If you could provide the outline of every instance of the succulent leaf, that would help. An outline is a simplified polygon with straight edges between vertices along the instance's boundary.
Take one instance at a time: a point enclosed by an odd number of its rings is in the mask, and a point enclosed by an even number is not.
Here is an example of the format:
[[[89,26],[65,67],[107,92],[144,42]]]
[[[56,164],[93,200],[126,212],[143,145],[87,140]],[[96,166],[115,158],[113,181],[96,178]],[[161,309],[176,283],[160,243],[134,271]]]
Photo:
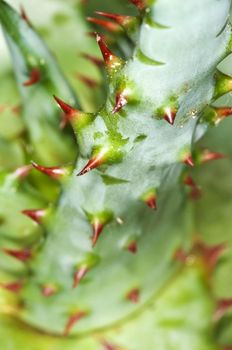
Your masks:
[[[105,62],[109,86],[105,105],[97,112],[92,114],[79,111],[75,95],[43,43],[25,19],[0,0],[0,17],[13,59],[24,106],[24,117],[39,164],[33,162],[33,167],[56,180],[60,195],[58,202],[50,204],[33,187],[30,180],[23,182],[14,174],[2,173],[1,184],[2,197],[8,194],[9,209],[5,207],[6,199],[2,200],[1,248],[0,263],[3,268],[2,279],[2,312],[13,316],[1,315],[3,326],[0,336],[6,349],[23,345],[24,335],[37,339],[34,350],[38,348],[73,349],[77,346],[81,349],[172,349],[211,350],[228,344],[229,339],[218,331],[221,338],[215,341],[213,319],[220,322],[224,315],[217,300],[231,300],[223,285],[218,290],[214,285],[224,273],[214,274],[226,254],[225,248],[229,240],[228,225],[224,231],[225,243],[215,238],[219,229],[214,223],[214,235],[208,233],[215,220],[210,213],[205,221],[205,197],[200,198],[197,205],[188,198],[197,199],[205,183],[210,184],[210,171],[202,176],[199,168],[209,166],[206,161],[221,157],[221,166],[231,172],[231,151],[224,139],[231,129],[224,130],[223,125],[231,125],[230,119],[222,123],[222,139],[216,134],[217,151],[198,151],[193,148],[209,126],[231,114],[228,92],[216,79],[226,73],[217,69],[220,62],[230,53],[230,25],[227,21],[231,3],[229,0],[173,0],[171,7],[168,0],[146,1],[130,0],[137,8],[141,21],[132,57],[125,61],[115,55],[104,42],[102,35],[95,34]],[[52,95],[65,114],[63,125],[70,122],[77,139],[78,151],[70,134],[60,130],[56,104]],[[223,202],[228,179],[216,186]],[[21,222],[25,223],[25,239],[16,235]],[[225,225],[230,224],[230,216],[221,209]],[[36,219],[34,223],[24,216],[18,218],[18,211]],[[208,189],[210,200],[216,204],[215,193]],[[47,140],[33,138],[39,130]],[[196,229],[203,232],[201,239],[194,237]],[[227,271],[231,266],[230,261],[222,267]],[[77,162],[73,164],[74,155],[78,153]],[[40,337],[40,331],[51,335]],[[37,225],[46,213],[41,226]],[[206,202],[209,212],[212,205]],[[69,340],[68,335],[78,335]],[[221,152],[227,157],[222,159]]]

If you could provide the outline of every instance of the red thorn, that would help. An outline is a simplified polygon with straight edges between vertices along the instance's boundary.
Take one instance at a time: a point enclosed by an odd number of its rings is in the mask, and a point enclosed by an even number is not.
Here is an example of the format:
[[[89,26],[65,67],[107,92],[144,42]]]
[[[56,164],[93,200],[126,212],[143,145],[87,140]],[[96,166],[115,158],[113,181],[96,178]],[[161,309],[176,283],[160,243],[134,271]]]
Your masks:
[[[133,4],[140,10],[144,10],[146,6],[146,1],[144,0],[128,0]]]
[[[103,57],[104,60],[107,66],[111,68],[121,64],[121,60],[117,57],[113,55],[113,54],[106,45],[104,41],[102,36],[97,33],[95,33],[96,40],[102,53]]]
[[[121,31],[121,27],[119,25],[109,21],[107,21],[100,19],[92,17],[87,17],[87,20],[92,23],[99,25],[104,28],[112,32],[116,32],[116,33]]]
[[[208,150],[204,150],[201,155],[201,162],[204,163],[208,162],[208,161],[221,159],[225,158],[225,155],[221,153],[212,152]]]
[[[187,261],[188,255],[182,248],[179,248],[175,251],[174,255],[174,259],[177,261],[184,263]]]
[[[39,82],[41,78],[41,73],[39,69],[35,68],[33,68],[30,73],[30,76],[28,80],[23,83],[23,86],[28,87],[33,85]]]
[[[69,318],[64,330],[64,336],[70,335],[69,334],[71,330],[77,322],[87,315],[86,312],[82,311],[78,311],[77,313],[72,314]]]
[[[213,320],[217,322],[218,321],[226,314],[228,310],[230,310],[232,307],[232,299],[222,299],[217,302],[217,306],[215,312],[213,316]]]
[[[104,61],[101,59],[94,56],[90,55],[86,53],[82,53],[81,56],[97,66],[98,67],[102,67],[104,65]]]
[[[188,154],[190,155],[188,155],[183,159],[183,163],[189,166],[192,166],[193,168],[194,164],[193,160],[192,155]]]
[[[93,227],[92,245],[94,247],[96,244],[99,238],[101,233],[102,233],[104,226],[105,225],[101,223],[99,219],[95,219],[92,225]]]
[[[94,169],[101,165],[104,161],[104,157],[106,152],[107,151],[103,150],[97,155],[92,157],[83,169],[77,175],[77,176],[81,176]]]
[[[56,96],[55,95],[53,96],[56,101],[65,114],[66,114],[72,117],[74,115],[77,113],[77,110],[73,108],[73,107],[66,103],[62,100]]]
[[[211,273],[217,264],[223,252],[224,252],[226,248],[225,244],[220,244],[212,246],[206,246],[203,241],[198,241],[195,243],[194,250],[195,250],[201,254],[209,273]]]
[[[5,283],[7,284],[0,283],[0,287],[1,287],[11,292],[15,293],[19,293],[23,286],[22,282],[16,281],[17,282]]]
[[[139,302],[140,292],[138,288],[134,288],[136,289],[132,289],[127,295],[126,298],[133,303],[137,303]]]
[[[119,348],[117,347],[116,346],[112,344],[107,341],[102,341],[101,344],[103,346],[104,350],[116,350]]]
[[[55,294],[57,291],[56,287],[51,285],[45,285],[44,287],[43,285],[42,292],[43,296],[48,297],[49,297]]]
[[[128,102],[127,98],[126,97],[123,92],[116,94],[116,104],[112,112],[114,114],[121,110]]]
[[[104,17],[111,19],[115,21],[119,24],[123,26],[124,25],[126,25],[132,18],[133,20],[133,17],[124,15],[120,15],[118,14],[105,12],[99,11],[95,11],[95,13]]]
[[[76,73],[78,74],[76,74],[77,78],[78,78],[88,87],[92,89],[93,88],[95,88],[99,86],[99,82],[95,80],[84,75]]]
[[[46,215],[46,210],[44,209],[30,209],[28,210],[23,210],[21,213],[27,216],[32,219],[32,220],[38,224],[40,224],[42,222],[42,218]]]
[[[112,59],[113,61],[114,56],[110,50],[108,48],[104,42],[102,36],[96,33],[95,32],[95,36],[98,44],[101,50],[104,60],[106,64],[111,64]]]
[[[28,16],[26,12],[24,7],[21,5],[20,7],[20,11],[22,19],[29,25],[31,26],[31,24]]]
[[[63,129],[72,119],[73,118],[79,114],[81,114],[82,113],[78,110],[74,108],[56,96],[55,95],[53,96],[57,103],[60,107],[64,113],[64,116],[61,122],[60,127]]]
[[[156,198],[155,196],[150,196],[145,202],[148,206],[149,207],[152,209],[157,209],[157,205]]]
[[[232,345],[230,346],[225,346],[221,349],[224,350],[232,350]]]
[[[129,243],[127,247],[128,251],[129,251],[133,254],[136,254],[138,249],[137,244],[137,242],[135,241],[133,241]]]
[[[73,288],[76,288],[77,287],[79,283],[83,278],[89,270],[90,269],[86,266],[83,266],[81,267],[76,271],[74,275]]]
[[[32,162],[32,166],[37,170],[45,174],[50,177],[54,178],[55,179],[60,179],[62,176],[67,175],[67,169],[63,167],[46,167],[36,164],[38,163]]]
[[[175,111],[169,107],[166,107],[164,110],[165,113],[163,117],[169,124],[173,125],[175,121],[176,115],[176,111]]]
[[[16,169],[14,173],[17,178],[22,178],[20,179],[27,177],[30,172],[32,169],[32,165],[26,165],[21,167],[20,167]]]
[[[189,194],[189,198],[193,200],[196,200],[200,198],[202,194],[202,192],[200,188],[195,182],[190,175],[186,175],[183,180],[183,183],[188,186],[191,187],[191,190]]]
[[[208,246],[203,242],[201,240],[197,240],[193,245],[193,246],[189,252],[185,252],[182,248],[178,248],[176,252],[175,253],[174,257],[177,261],[184,262],[184,263],[188,262],[188,258],[194,257],[195,258],[201,261],[207,275],[207,277],[209,277],[213,271],[226,247],[224,244],[220,244],[213,246]]]
[[[188,186],[192,187],[196,187],[196,184],[192,177],[190,175],[186,175],[183,180],[183,183]]]
[[[23,262],[25,262],[29,259],[30,259],[32,255],[31,250],[27,249],[21,250],[5,249],[3,249],[4,252],[10,256],[11,256]]]
[[[216,111],[217,113],[220,118],[226,117],[232,115],[232,107],[224,107],[220,108],[216,108]]]

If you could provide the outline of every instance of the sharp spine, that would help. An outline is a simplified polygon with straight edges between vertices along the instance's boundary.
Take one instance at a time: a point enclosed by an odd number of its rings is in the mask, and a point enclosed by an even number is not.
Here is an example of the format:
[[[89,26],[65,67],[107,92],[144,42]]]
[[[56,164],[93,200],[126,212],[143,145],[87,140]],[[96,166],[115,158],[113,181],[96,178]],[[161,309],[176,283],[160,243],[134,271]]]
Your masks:
[[[87,17],[87,20],[92,23],[96,24],[112,32],[116,33],[121,32],[121,28],[118,24],[108,21],[92,17]]]
[[[91,78],[90,78],[87,76],[77,73],[76,75],[79,80],[83,82],[86,86],[92,89],[97,87],[101,84],[99,82]]]
[[[104,149],[102,149],[99,153],[95,155],[90,159],[86,165],[77,175],[77,176],[81,176],[98,167],[104,163],[106,154],[108,150]]]
[[[132,302],[133,303],[137,303],[139,302],[140,292],[138,288],[135,288],[130,291],[129,292],[126,297],[127,299],[128,300]]]
[[[116,103],[114,109],[112,111],[113,115],[114,114],[118,112],[125,106],[128,104],[128,100],[126,96],[123,92],[116,94]]]
[[[107,67],[110,72],[115,72],[119,70],[123,65],[123,61],[112,53],[106,45],[101,35],[97,33],[95,33],[96,40],[99,46],[103,56],[103,58]]]
[[[54,179],[58,180],[69,175],[70,173],[70,171],[68,167],[46,167],[38,164],[32,161],[32,166],[37,170]]]
[[[229,310],[232,308],[232,300],[231,298],[229,299],[221,299],[217,301],[217,304],[215,312],[213,316],[213,320],[216,322],[218,322],[227,312]]]
[[[28,81],[27,79],[23,84],[24,87],[29,87],[38,83],[41,79],[41,73],[39,69],[37,68],[33,68],[30,73],[30,77],[29,75]]]
[[[19,260],[23,262],[25,262],[29,260],[32,256],[32,253],[30,249],[17,250],[11,249],[6,249],[6,248],[2,250],[6,253],[6,254]]]
[[[65,327],[63,334],[64,336],[68,336],[70,332],[77,322],[79,321],[87,315],[88,314],[84,311],[78,311],[78,312],[71,314]]]
[[[81,280],[82,280],[89,270],[89,267],[87,266],[80,266],[77,270],[74,275],[73,284],[73,288],[76,288],[79,284]]]
[[[47,210],[45,209],[26,209],[21,211],[21,213],[25,215],[34,221],[35,223],[40,224],[41,224],[43,219],[46,215],[47,214]]]
[[[127,246],[127,250],[133,254],[136,254],[138,250],[137,242],[135,241],[131,241]]]

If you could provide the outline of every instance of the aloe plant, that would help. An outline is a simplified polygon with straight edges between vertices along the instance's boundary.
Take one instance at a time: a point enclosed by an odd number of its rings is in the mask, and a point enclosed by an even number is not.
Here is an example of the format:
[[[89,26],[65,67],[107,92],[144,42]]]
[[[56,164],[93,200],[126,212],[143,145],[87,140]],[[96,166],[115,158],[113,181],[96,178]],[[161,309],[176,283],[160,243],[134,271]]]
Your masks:
[[[90,22],[116,32],[117,44],[115,50],[122,53],[122,57],[116,56],[105,41],[104,34],[90,33],[88,52],[81,51],[87,36],[78,38],[82,56],[102,69],[102,62],[96,54],[97,47],[92,43],[96,40],[104,59],[107,83],[107,93],[104,83],[99,89],[100,73],[77,60],[79,83],[74,85],[70,67],[75,66],[73,50],[74,34],[75,16],[81,20],[76,26],[83,33],[88,27],[81,19],[86,5],[81,2],[76,5],[56,3],[60,10],[57,23],[66,23],[67,36],[60,42],[53,26],[40,32],[55,51],[58,62],[23,10],[21,14],[0,0],[0,20],[11,55],[21,102],[22,119],[17,127],[25,133],[9,132],[0,144],[3,159],[1,165],[0,219],[1,271],[0,338],[3,349],[81,349],[85,350],[150,349],[229,349],[232,343],[230,332],[231,292],[228,287],[229,274],[232,258],[229,248],[231,240],[231,195],[230,180],[232,151],[230,141],[231,115],[231,29],[229,21],[230,1],[226,0],[168,1],[130,0],[136,11],[136,16],[98,11],[96,19],[89,18]],[[3,86],[5,80],[13,87],[12,78],[2,75]],[[81,87],[84,82],[93,88],[88,93]],[[12,95],[17,97],[17,92],[12,88]],[[7,89],[7,99],[11,93],[11,89]],[[103,101],[103,92],[105,103],[95,111]],[[131,57],[127,57],[133,46]]]

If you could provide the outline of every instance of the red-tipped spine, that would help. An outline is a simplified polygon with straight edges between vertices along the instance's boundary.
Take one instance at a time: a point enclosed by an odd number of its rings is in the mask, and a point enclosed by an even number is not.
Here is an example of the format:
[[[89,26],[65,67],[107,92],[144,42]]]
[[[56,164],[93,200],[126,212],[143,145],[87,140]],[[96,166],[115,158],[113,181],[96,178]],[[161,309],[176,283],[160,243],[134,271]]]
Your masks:
[[[209,161],[223,159],[226,157],[224,154],[215,152],[212,152],[208,150],[204,150],[201,155],[201,163],[205,163]]]
[[[219,118],[222,119],[225,117],[227,117],[231,115],[232,115],[232,107],[223,107],[219,108],[216,108],[216,112]]]
[[[133,254],[136,254],[138,249],[137,242],[135,241],[130,242],[127,246],[127,250]]]
[[[17,250],[11,249],[3,249],[3,250],[6,254],[19,260],[23,262],[25,262],[29,260],[32,256],[32,253],[30,249]]]
[[[79,284],[79,283],[84,277],[89,270],[90,269],[86,266],[82,266],[75,272],[73,282],[73,288],[76,288]]]
[[[183,163],[186,165],[193,167],[194,166],[194,162],[191,154],[187,155],[183,160]]]
[[[208,277],[211,275],[219,260],[226,247],[224,244],[220,244],[212,246],[207,246],[204,242],[200,240],[196,240],[193,245],[189,253],[185,252],[182,248],[178,248],[175,253],[174,258],[178,261],[184,262],[184,263],[188,262],[188,258],[194,257],[200,259]]]
[[[202,255],[203,259],[209,273],[211,273],[214,269],[218,262],[221,256],[225,250],[226,249],[226,245],[222,243],[223,244],[219,244],[212,246],[206,246],[203,242],[199,241],[195,243],[195,249],[199,251]]]
[[[129,292],[126,296],[126,299],[132,302],[133,303],[137,303],[139,302],[140,294],[140,290],[137,288],[135,288],[130,291]]]
[[[112,112],[114,114],[120,111],[128,102],[128,100],[126,96],[125,96],[123,92],[116,94],[116,103],[114,108]]]
[[[104,226],[104,224],[97,218],[94,220],[93,221],[92,225],[93,229],[92,242],[92,246],[93,248],[96,244],[103,230]]]
[[[215,312],[213,316],[213,320],[217,322],[218,321],[224,316],[227,312],[228,311],[232,309],[232,299],[220,299],[217,303],[217,304]]]
[[[91,78],[90,78],[87,76],[77,73],[76,75],[79,80],[83,82],[86,86],[92,89],[93,89],[99,86],[99,82]]]
[[[153,209],[157,209],[157,192],[155,188],[151,188],[141,195],[140,199],[150,208]]]
[[[174,124],[176,117],[176,111],[169,107],[167,107],[164,109],[164,113],[165,113],[163,117],[170,125],[174,125]]]
[[[87,17],[87,20],[92,23],[96,24],[112,32],[116,33],[121,31],[121,27],[117,24],[112,22],[100,19],[92,17]]]
[[[7,283],[3,284],[5,283],[0,283],[0,287],[13,293],[19,293],[23,286],[22,282],[18,281],[14,282]]]
[[[56,179],[56,180],[61,178],[66,175],[68,175],[68,171],[67,168],[63,167],[46,167],[36,164],[38,163],[32,162],[32,166],[37,170],[52,178]]]
[[[28,80],[23,83],[23,86],[28,87],[32,86],[33,85],[34,85],[40,81],[41,77],[41,73],[39,69],[37,68],[33,68],[30,73],[30,75],[28,79]]]
[[[88,162],[84,168],[77,174],[77,176],[81,176],[94,169],[98,167],[104,163],[106,152],[107,154],[107,150],[104,150],[103,148],[103,150],[98,153],[98,154],[93,156]]]
[[[27,165],[20,167],[15,170],[14,173],[16,177],[22,179],[28,176],[33,167],[31,166],[33,165]]]
[[[44,209],[24,209],[26,210],[22,210],[21,213],[25,215],[31,219],[38,224],[41,224],[42,220],[45,216],[46,214],[46,210]]]
[[[78,111],[74,108],[56,96],[55,95],[53,96],[55,100],[60,107],[63,111],[63,112],[71,117],[75,115]]]
[[[135,18],[131,16],[121,15],[113,13],[104,12],[100,11],[96,11],[96,15],[97,14],[107,18],[111,19],[118,23],[118,24],[122,26],[126,26],[129,23]]]
[[[147,198],[146,203],[147,204],[149,208],[153,209],[157,209],[157,207],[156,196],[149,196],[151,197]]]
[[[55,95],[53,96],[57,103],[60,107],[64,113],[64,116],[60,124],[60,127],[63,129],[68,123],[72,121],[72,119],[79,117],[82,115],[82,112],[74,108],[56,96]]]
[[[82,53],[81,56],[89,61],[98,67],[102,67],[104,64],[104,63],[103,59],[101,59],[86,53]]]
[[[191,176],[190,175],[186,175],[185,177],[184,175],[183,183],[188,186],[191,187],[197,187],[195,182]]]
[[[114,55],[113,54],[106,45],[104,41],[102,36],[97,33],[95,33],[96,40],[102,53],[103,57],[104,60],[106,65],[109,69],[110,70],[114,70],[121,67],[122,65],[122,60]]]
[[[56,294],[57,290],[57,289],[54,285],[48,284],[46,286],[45,284],[42,288],[42,295],[46,297],[49,297],[55,294]]]
[[[20,13],[23,20],[30,26],[31,26],[31,24],[28,16],[25,10],[25,9],[21,4],[20,9]]]
[[[144,10],[146,7],[146,1],[144,0],[129,0],[132,4],[136,6],[140,11]]]
[[[68,336],[70,332],[77,322],[81,320],[81,319],[87,315],[87,313],[83,311],[79,311],[71,315],[70,316],[66,325],[64,331],[63,335],[66,336]]]

